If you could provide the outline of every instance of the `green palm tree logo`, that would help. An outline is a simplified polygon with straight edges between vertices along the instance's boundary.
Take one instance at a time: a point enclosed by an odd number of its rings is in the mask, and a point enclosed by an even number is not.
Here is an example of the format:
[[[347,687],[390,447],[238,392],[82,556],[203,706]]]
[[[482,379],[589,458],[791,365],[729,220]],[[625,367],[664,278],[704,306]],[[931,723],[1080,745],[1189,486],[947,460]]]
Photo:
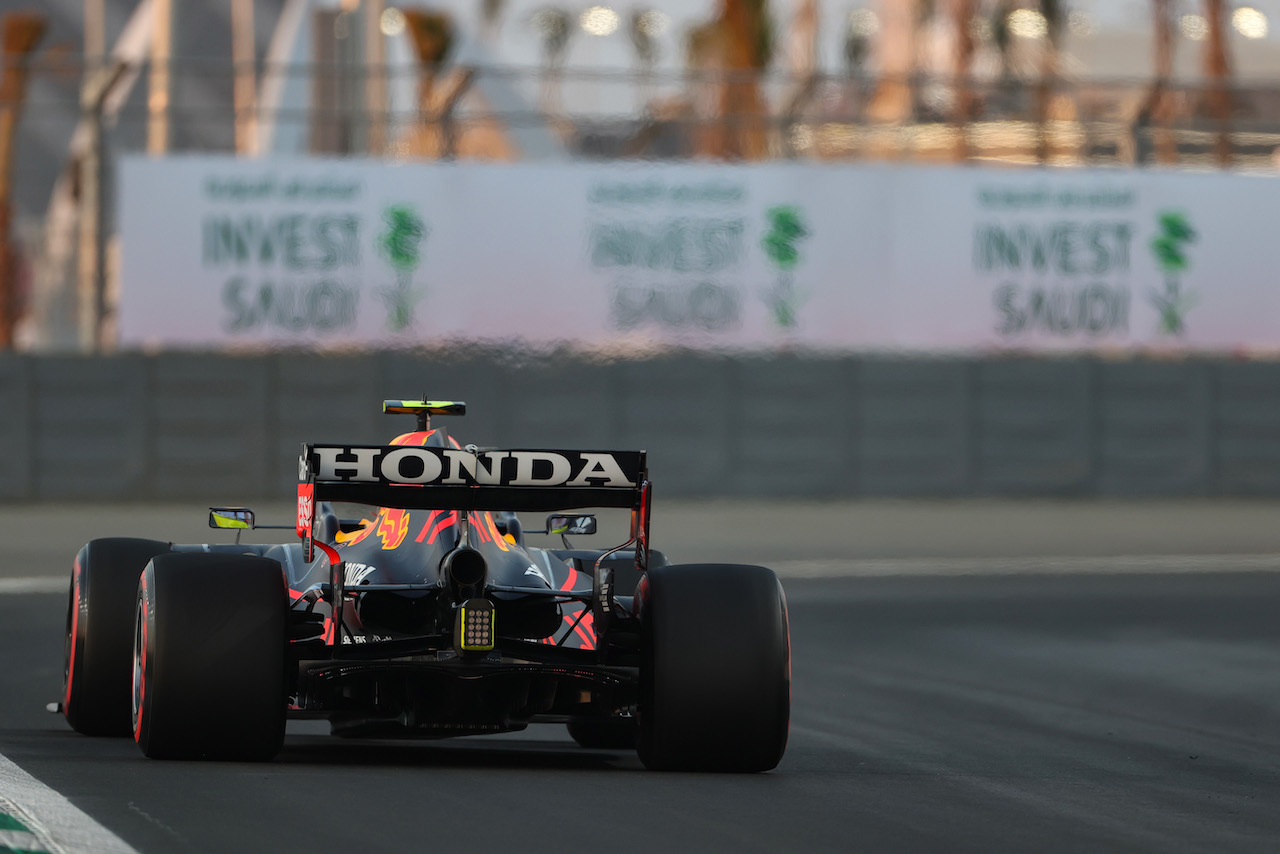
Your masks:
[[[1159,310],[1160,317],[1158,329],[1163,334],[1180,335],[1185,331],[1185,316],[1197,302],[1197,298],[1192,292],[1182,290],[1181,275],[1189,269],[1186,247],[1197,240],[1197,233],[1193,230],[1184,214],[1174,211],[1163,211],[1158,216],[1159,231],[1152,239],[1150,245],[1157,264],[1164,274],[1164,290],[1153,289],[1150,293],[1151,303]]]
[[[795,285],[793,273],[800,260],[800,252],[795,244],[810,235],[797,206],[780,205],[769,208],[766,214],[771,229],[761,238],[761,245],[766,255],[778,271],[778,277],[774,284],[764,292],[763,296],[777,326],[784,329],[794,328],[798,322],[798,311],[805,298]]]
[[[413,274],[420,262],[420,245],[429,233],[429,229],[413,207],[408,205],[392,205],[384,210],[383,219],[387,229],[378,235],[377,245],[381,255],[392,269],[396,278],[396,284],[378,289],[379,293],[387,308],[387,329],[392,332],[400,332],[413,326],[415,307],[426,294],[426,287],[415,288],[412,283]]]

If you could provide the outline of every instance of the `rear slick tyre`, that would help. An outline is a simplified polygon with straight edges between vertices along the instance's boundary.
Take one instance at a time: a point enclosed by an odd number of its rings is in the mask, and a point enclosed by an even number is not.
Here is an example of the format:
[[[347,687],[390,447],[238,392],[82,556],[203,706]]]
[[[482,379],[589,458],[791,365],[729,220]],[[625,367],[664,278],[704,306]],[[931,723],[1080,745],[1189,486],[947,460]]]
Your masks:
[[[287,595],[282,566],[274,560],[244,555],[176,553],[158,556],[146,566],[137,589],[134,632],[132,720],[135,739],[148,758],[268,761],[280,751],[284,737],[286,706],[284,679]]]
[[[66,622],[64,652],[63,715],[75,731],[92,736],[126,736],[132,733],[130,716],[131,656],[134,633],[134,602],[141,572],[152,557],[169,551],[170,543],[143,539],[123,538],[102,538],[87,543],[78,554],[73,565]]]
[[[660,567],[650,571],[640,587],[642,651],[638,754],[648,769],[729,772],[763,772],[778,766],[787,745],[790,705],[790,654],[787,609],[782,587],[773,571],[759,566],[703,564]]]

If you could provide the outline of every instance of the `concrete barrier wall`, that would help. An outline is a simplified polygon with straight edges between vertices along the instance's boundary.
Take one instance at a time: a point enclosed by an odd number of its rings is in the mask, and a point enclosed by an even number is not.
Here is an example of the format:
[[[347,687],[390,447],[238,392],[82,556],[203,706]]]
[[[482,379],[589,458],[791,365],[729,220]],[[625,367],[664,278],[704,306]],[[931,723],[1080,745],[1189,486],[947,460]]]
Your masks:
[[[380,415],[382,398],[429,396],[467,400],[471,415],[439,420],[461,439],[489,446],[646,448],[658,494],[690,496],[937,496],[1016,495],[1093,496],[1280,495],[1280,364],[1215,361],[1113,362],[1090,359],[947,360],[813,357],[735,358],[687,354],[632,361],[595,361],[566,357],[522,359],[507,353],[388,353],[339,356],[280,354],[256,356],[138,355],[104,358],[6,356],[0,359],[1,438],[9,452],[0,457],[0,499],[204,499],[219,503],[289,495],[295,482],[298,445],[305,441],[381,442],[411,427],[410,419]]]

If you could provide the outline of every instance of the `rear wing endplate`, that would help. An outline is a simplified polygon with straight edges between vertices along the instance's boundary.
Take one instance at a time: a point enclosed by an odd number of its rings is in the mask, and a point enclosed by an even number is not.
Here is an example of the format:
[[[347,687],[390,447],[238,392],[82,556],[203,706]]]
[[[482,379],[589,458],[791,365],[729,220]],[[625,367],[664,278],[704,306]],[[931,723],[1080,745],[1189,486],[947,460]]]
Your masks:
[[[592,507],[640,508],[648,475],[645,451],[546,450],[542,449],[478,450],[409,446],[303,444],[299,464],[299,479],[315,501],[342,501],[409,509],[548,511]]]

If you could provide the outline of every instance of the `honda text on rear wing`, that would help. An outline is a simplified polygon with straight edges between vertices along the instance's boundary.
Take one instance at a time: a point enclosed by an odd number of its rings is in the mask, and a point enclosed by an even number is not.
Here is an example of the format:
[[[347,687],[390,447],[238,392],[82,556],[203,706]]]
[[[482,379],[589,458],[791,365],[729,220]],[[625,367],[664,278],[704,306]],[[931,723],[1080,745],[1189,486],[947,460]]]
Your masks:
[[[308,486],[313,500],[342,501],[408,509],[493,510],[534,511],[594,507],[639,508],[647,471],[644,451],[513,450],[481,450],[406,446],[305,444],[299,462],[299,486]]]

